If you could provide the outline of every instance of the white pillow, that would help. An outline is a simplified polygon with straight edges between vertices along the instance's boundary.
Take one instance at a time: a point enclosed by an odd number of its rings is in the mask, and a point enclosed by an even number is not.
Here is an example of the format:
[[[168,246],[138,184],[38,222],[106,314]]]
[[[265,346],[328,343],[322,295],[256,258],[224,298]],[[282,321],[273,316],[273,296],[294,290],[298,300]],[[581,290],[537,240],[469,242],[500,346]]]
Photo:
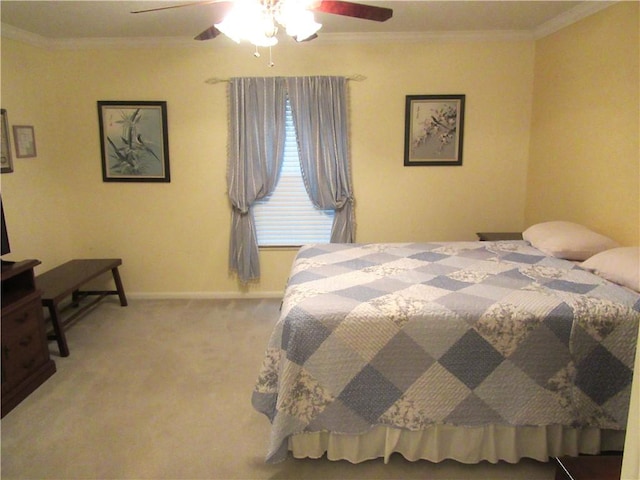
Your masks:
[[[551,221],[533,225],[523,232],[523,239],[527,241],[546,254],[563,259],[582,261],[587,259],[596,254],[619,246],[619,244],[610,238],[595,232],[582,225],[564,221]]]
[[[610,281],[627,287],[640,293],[640,247],[619,247],[599,253],[590,258],[581,264],[582,267]]]

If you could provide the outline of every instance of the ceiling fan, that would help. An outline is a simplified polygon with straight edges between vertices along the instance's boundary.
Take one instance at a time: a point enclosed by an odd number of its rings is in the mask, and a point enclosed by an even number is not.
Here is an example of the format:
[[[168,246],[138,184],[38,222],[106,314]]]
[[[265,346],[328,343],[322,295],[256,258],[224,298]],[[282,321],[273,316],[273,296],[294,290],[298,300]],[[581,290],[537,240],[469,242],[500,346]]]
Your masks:
[[[220,21],[195,36],[195,40],[207,40],[212,39],[223,33],[239,43],[242,40],[247,40],[256,46],[269,47],[277,43],[278,24],[284,27],[289,35],[297,41],[308,41],[317,37],[316,33],[322,25],[314,21],[313,12],[320,12],[380,22],[388,20],[394,14],[392,9],[339,0],[202,0],[192,2],[134,11],[130,13],[144,13],[198,5],[217,4]]]

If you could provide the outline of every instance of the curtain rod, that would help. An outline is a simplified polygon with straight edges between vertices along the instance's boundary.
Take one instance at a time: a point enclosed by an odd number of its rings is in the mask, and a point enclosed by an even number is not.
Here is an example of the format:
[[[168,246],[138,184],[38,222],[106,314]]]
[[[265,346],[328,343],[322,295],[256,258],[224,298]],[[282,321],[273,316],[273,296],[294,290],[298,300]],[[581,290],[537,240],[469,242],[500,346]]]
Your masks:
[[[220,78],[215,77],[205,80],[205,83],[214,85],[215,84],[224,83],[228,83],[232,79],[228,78]],[[345,77],[348,81],[363,81],[367,79],[367,77],[363,75],[359,74],[354,74],[356,75],[352,75]]]

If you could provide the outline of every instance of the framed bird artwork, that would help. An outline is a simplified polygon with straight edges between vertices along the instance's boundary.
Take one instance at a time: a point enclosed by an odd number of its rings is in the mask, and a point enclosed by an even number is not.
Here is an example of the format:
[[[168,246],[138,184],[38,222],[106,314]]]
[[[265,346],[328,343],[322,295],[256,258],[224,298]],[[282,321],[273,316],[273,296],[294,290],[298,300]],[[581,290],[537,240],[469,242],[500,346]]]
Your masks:
[[[102,172],[104,182],[170,182],[170,171],[167,120],[167,106],[165,101],[98,101],[98,108],[101,150]]]

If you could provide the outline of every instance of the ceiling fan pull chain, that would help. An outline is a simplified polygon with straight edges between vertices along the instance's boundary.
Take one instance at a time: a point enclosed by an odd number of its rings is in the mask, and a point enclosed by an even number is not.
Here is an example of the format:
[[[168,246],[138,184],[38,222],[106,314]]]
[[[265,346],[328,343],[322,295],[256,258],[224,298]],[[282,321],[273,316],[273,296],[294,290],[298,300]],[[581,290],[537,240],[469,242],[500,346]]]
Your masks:
[[[255,47],[255,51],[253,55],[254,55],[255,58],[259,58],[261,55],[258,49],[258,48],[257,44]]]
[[[273,47],[269,46],[269,67],[273,67],[275,65],[273,61],[272,54],[272,48]]]

